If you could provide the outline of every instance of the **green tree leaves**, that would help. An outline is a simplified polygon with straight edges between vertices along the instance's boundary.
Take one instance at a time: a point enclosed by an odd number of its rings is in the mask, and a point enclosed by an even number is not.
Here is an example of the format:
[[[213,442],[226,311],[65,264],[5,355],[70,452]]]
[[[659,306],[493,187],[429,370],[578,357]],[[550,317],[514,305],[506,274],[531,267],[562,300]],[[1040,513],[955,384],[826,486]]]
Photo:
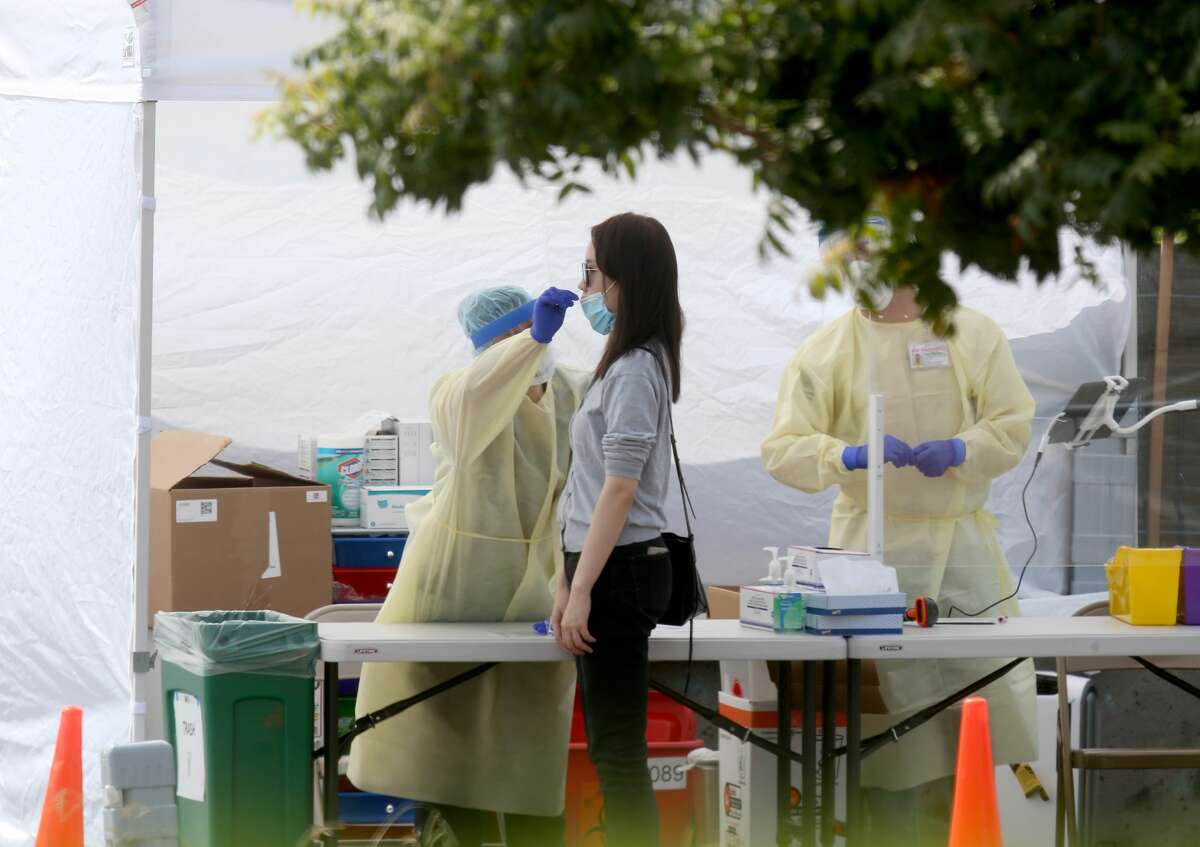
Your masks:
[[[1200,4],[1185,0],[1141,4],[1070,0],[576,0],[307,0],[310,9],[341,18],[342,32],[301,58],[298,77],[281,81],[282,101],[267,114],[266,127],[299,143],[311,168],[324,169],[349,158],[372,191],[371,213],[382,218],[405,197],[453,212],[471,187],[505,167],[522,179],[559,183],[562,198],[584,189],[577,178],[582,161],[595,161],[610,175],[635,178],[640,157],[725,151],[735,156],[772,199],[762,250],[784,252],[789,224],[799,207],[830,228],[852,228],[874,210],[890,217],[895,236],[879,248],[878,271],[889,284],[916,284],[928,317],[942,325],[956,298],[940,275],[940,255],[947,250],[990,273],[1011,278],[1025,264],[1042,278],[1060,270],[1058,230],[1065,226],[1097,238],[1150,246],[1157,227],[1200,236]]]

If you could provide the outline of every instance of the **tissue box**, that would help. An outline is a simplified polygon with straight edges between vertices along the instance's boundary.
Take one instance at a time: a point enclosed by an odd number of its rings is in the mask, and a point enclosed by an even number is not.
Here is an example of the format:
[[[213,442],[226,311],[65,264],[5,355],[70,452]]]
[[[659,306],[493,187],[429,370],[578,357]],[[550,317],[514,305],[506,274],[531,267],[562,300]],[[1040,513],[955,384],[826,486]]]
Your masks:
[[[362,503],[361,526],[368,529],[409,529],[405,507],[427,495],[431,488],[423,486],[394,486],[390,487],[365,487]]]
[[[824,561],[842,558],[859,558],[863,560],[870,560],[869,554],[862,552],[841,550],[833,548],[802,546],[790,546],[787,551],[793,567],[797,570],[797,575],[803,582],[820,584],[820,564]]]
[[[903,612],[862,614],[861,615],[832,613],[827,610],[809,610],[806,616],[806,629],[809,633],[821,635],[870,635],[901,634],[903,626]]]
[[[863,594],[838,594],[809,589],[805,594],[807,631],[814,634],[860,635],[875,634],[901,634],[907,595],[899,592],[890,592]]]
[[[775,585],[742,586],[740,591],[739,618],[743,625],[778,631],[804,631],[806,626],[804,593],[798,590]]]
[[[897,613],[903,614],[906,608],[906,595],[902,592],[886,592],[861,594],[837,593],[811,589],[805,591],[805,599],[807,610],[830,615],[857,615]]]

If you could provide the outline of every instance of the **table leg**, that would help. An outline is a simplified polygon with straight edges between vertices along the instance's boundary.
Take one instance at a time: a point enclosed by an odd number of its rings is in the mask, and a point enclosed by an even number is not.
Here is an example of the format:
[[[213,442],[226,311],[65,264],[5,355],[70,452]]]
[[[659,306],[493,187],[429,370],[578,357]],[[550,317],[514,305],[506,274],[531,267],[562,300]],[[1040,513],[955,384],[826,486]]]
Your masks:
[[[846,835],[847,847],[859,847],[863,844],[862,833],[862,816],[860,786],[861,782],[861,714],[860,687],[861,659],[849,659],[847,671],[847,759],[846,763],[847,831]]]
[[[782,751],[791,751],[791,717],[792,709],[791,662],[777,662],[777,742]],[[789,756],[782,754],[777,756],[777,835],[776,842],[779,847],[790,847],[791,840],[790,823],[791,773],[791,760]]]
[[[801,803],[802,825],[802,844],[806,847],[816,847],[817,839],[817,805],[816,801],[817,771],[817,743],[816,738],[817,716],[817,699],[816,695],[817,673],[817,663],[810,661],[803,665],[804,695],[803,713]]]
[[[323,699],[323,730],[325,739],[323,801],[323,823],[325,828],[324,843],[325,847],[338,847],[338,837],[339,761],[338,724],[337,707],[339,682],[338,677],[338,664],[334,662],[324,662]]]
[[[822,737],[820,767],[821,805],[821,842],[824,847],[832,847],[834,841],[835,787],[837,764],[832,755],[836,740],[836,664],[831,661],[822,662],[823,676],[822,727]]]

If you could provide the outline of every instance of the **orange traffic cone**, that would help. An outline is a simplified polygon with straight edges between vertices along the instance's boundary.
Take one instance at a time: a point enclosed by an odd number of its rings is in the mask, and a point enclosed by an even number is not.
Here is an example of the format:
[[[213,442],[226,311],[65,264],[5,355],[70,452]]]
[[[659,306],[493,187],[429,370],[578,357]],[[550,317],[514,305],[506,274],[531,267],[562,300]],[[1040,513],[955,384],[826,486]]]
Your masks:
[[[79,707],[67,706],[62,709],[57,741],[35,847],[84,847],[82,778],[82,711]]]
[[[984,698],[970,697],[963,702],[949,843],[949,847],[1002,847],[1002,835],[995,784],[995,772],[991,750],[987,703]]]

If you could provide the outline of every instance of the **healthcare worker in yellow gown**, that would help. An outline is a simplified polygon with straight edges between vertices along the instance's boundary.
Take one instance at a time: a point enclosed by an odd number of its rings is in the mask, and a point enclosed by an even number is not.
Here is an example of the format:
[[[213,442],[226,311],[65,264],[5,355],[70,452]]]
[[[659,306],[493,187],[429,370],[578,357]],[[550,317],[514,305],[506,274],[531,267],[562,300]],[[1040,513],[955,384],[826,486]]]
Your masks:
[[[991,481],[1017,465],[1028,445],[1035,402],[1019,374],[1003,331],[986,316],[964,307],[954,312],[955,335],[938,339],[921,319],[913,289],[902,288],[875,311],[856,308],[808,338],[785,370],[772,430],[761,447],[765,467],[779,482],[813,494],[838,485],[829,538],[829,546],[865,551],[868,525],[866,457],[869,394],[886,397],[884,561],[897,569],[900,586],[911,602],[916,595],[934,596],[943,614],[952,607],[972,615],[1014,592],[1014,582],[998,542],[995,517],[986,510]],[[955,707],[863,760],[863,781],[869,844],[945,845],[961,710]],[[1006,662],[990,660],[893,660],[877,662],[883,699],[890,713],[883,721],[864,719],[864,733],[880,731],[966,686]],[[1024,663],[979,693],[988,700],[992,746],[996,764],[1036,760],[1035,685],[1032,663]],[[987,615],[1018,615],[1018,602],[1012,598],[992,608]]]
[[[411,532],[393,585],[377,622],[535,622],[547,619],[552,611],[552,579],[562,560],[556,512],[570,463],[569,426],[591,374],[554,365],[550,341],[577,295],[551,288],[534,303],[517,287],[484,290],[462,302],[458,318],[478,350],[473,363],[438,379],[428,401],[438,465],[432,493],[406,509]],[[491,829],[484,812],[504,812],[509,845],[561,844],[567,752],[576,681],[573,664],[504,664],[381,723],[352,742],[349,777],[358,788],[421,801],[438,807],[464,847],[480,843]],[[424,690],[473,666],[469,664],[364,664],[356,710],[358,717]]]

